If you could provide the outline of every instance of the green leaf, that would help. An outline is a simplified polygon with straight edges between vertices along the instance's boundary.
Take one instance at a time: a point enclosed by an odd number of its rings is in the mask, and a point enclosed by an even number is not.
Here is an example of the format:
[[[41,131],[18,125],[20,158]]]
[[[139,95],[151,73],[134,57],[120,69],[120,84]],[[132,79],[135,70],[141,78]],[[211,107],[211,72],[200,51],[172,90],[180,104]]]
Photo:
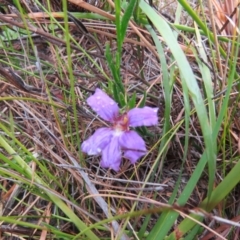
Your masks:
[[[214,169],[211,167],[215,164],[216,158],[216,151],[215,153],[216,147],[213,145],[216,145],[216,139],[213,139],[212,134],[213,129],[209,121],[208,116],[204,102],[196,79],[194,75],[191,67],[185,55],[179,45],[170,27],[163,18],[154,11],[145,1],[141,0],[139,5],[141,8],[147,15],[151,21],[165,40],[167,44],[171,51],[171,52],[175,59],[181,73],[182,79],[186,85],[195,107],[201,127],[204,139],[208,161],[209,169]],[[213,188],[214,176],[215,173],[209,171],[209,181],[208,192],[209,198]]]
[[[114,60],[112,55],[110,51],[110,47],[108,43],[106,46],[106,49],[105,54],[107,61],[108,65],[110,69],[114,80],[114,84],[113,89],[115,100],[119,103],[121,102],[119,96],[118,97],[119,93],[125,94],[124,93],[124,87],[120,78],[120,75],[118,73],[120,72],[118,68],[119,62],[115,62],[118,60],[118,57],[116,57],[116,61]]]
[[[36,184],[43,186],[43,192],[45,188],[48,189],[48,184],[44,182],[41,178],[41,177],[36,174],[34,169],[33,169],[19,156],[2,136],[0,136],[0,145],[8,154],[12,155],[17,164],[21,167],[23,171],[22,172],[25,176],[27,178],[32,181],[36,182]],[[85,223],[81,221],[75,213],[55,194],[51,193],[53,192],[46,191],[45,193],[46,193],[53,203],[57,205],[64,213],[75,225],[78,229],[80,231],[88,229],[88,228]],[[91,231],[86,231],[86,236],[90,237],[88,238],[98,240],[99,238]],[[7,129],[5,128],[0,124],[0,127],[7,133]],[[4,171],[4,169],[1,170]]]
[[[136,92],[134,92],[132,96],[128,102],[128,108],[131,109],[135,107],[136,105]]]
[[[126,105],[125,97],[123,93],[121,91],[119,94],[119,103],[121,107],[125,107]],[[118,90],[118,92],[119,92],[119,91]]]
[[[119,40],[121,45],[122,45],[126,34],[126,32],[130,18],[132,17],[136,4],[139,1],[135,0],[130,0],[130,1],[122,18],[120,30],[121,32],[120,38]]]
[[[147,97],[145,90],[144,93],[142,94],[144,94],[142,99],[140,103],[139,104],[140,109],[141,108],[145,106],[146,100],[146,95]]]

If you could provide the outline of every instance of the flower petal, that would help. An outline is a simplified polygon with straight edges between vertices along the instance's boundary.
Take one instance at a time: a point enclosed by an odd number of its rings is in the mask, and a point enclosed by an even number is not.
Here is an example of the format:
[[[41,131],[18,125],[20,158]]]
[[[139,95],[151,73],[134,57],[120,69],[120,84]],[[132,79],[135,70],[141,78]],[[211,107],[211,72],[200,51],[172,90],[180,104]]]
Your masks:
[[[117,117],[119,112],[119,108],[116,102],[112,99],[104,92],[102,90],[97,88],[94,94],[90,97],[87,100],[88,105],[103,119],[111,122]]]
[[[144,107],[142,108],[136,108],[132,109],[128,112],[129,124],[130,126],[134,127],[143,126],[147,126],[156,125],[158,121],[158,115],[157,117],[158,108]]]
[[[140,157],[145,155],[147,151],[146,148],[144,140],[134,131],[127,131],[119,137],[119,142],[124,152],[124,157],[130,160],[133,165]]]
[[[103,149],[102,154],[102,158],[100,164],[102,167],[106,168],[110,168],[116,171],[119,171],[120,166],[121,162],[121,151],[118,139],[120,139],[117,137],[113,137],[108,145]]]
[[[96,130],[94,134],[82,143],[81,148],[81,150],[89,155],[95,155],[101,153],[104,148],[108,145],[111,140],[113,132],[111,129],[107,128],[101,128],[97,130]]]

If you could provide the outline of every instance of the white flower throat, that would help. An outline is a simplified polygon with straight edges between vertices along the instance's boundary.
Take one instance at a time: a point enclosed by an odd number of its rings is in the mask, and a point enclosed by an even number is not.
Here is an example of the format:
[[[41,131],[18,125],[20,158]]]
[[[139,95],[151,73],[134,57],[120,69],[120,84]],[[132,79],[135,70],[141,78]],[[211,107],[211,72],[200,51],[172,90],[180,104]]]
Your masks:
[[[118,136],[122,134],[124,132],[129,130],[129,120],[127,114],[123,114],[123,115],[118,116],[116,119],[113,124],[113,128],[116,136]]]

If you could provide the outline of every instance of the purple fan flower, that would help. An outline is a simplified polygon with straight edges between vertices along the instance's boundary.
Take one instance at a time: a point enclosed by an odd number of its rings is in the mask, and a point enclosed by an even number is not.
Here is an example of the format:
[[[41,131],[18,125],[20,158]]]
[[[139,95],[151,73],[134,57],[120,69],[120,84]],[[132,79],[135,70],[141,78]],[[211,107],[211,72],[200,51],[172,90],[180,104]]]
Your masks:
[[[100,89],[96,89],[95,93],[90,97],[87,100],[88,105],[103,119],[111,123],[111,127],[107,128],[107,127],[100,128],[90,137],[82,143],[81,150],[89,155],[93,155],[102,154],[100,165],[105,168],[110,168],[116,171],[118,171],[120,167],[122,157],[122,153],[125,158],[129,159],[132,164],[133,164],[141,157],[146,154],[147,151],[144,140],[134,131],[130,129],[130,127],[147,126],[156,125],[158,121],[157,112],[158,108],[145,107],[132,109],[126,113],[120,115],[120,110],[116,102]]]

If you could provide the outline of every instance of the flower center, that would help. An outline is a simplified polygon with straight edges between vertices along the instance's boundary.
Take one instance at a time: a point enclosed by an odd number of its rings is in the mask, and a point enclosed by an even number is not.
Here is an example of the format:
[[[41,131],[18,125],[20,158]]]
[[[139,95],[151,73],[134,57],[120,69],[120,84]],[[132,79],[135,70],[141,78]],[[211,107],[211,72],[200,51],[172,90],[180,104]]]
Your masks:
[[[127,114],[122,114],[124,115],[121,115],[114,121],[113,128],[116,132],[117,133],[121,134],[122,132],[130,130],[129,129],[128,117]]]

